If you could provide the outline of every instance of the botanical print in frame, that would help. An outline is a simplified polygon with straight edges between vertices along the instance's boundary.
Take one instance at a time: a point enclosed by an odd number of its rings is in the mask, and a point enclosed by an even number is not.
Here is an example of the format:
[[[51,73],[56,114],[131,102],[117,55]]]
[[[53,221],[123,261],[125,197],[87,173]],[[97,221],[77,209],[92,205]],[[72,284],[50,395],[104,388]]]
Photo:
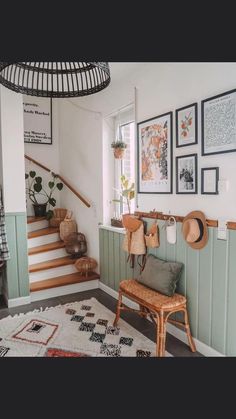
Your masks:
[[[218,95],[204,100],[202,102],[202,155],[208,155],[232,152],[236,151],[236,89]]]
[[[172,193],[172,112],[170,112],[141,122],[137,124],[138,142],[138,193],[158,193],[162,194],[167,193]]]
[[[176,194],[197,194],[198,190],[197,173],[197,154],[191,154],[189,155],[180,156],[176,157]]]
[[[176,109],[176,147],[182,147],[190,145],[197,144],[198,140],[197,135],[197,127],[198,123],[197,110],[197,102],[192,104],[178,109]]]
[[[215,195],[219,194],[218,186],[219,176],[219,167],[211,167],[207,168],[202,168],[201,171],[201,194],[204,194]]]

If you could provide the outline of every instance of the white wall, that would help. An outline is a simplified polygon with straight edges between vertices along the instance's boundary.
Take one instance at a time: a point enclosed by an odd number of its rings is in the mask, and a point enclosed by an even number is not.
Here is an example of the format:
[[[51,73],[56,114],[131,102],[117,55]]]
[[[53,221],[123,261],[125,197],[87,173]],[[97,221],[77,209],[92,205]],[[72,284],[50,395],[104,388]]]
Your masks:
[[[25,150],[25,154],[33,158],[47,167],[55,173],[60,173],[59,150],[59,134],[58,111],[58,101],[54,99],[52,101],[52,144],[36,144],[25,143],[24,146]],[[25,160],[25,168],[26,172],[32,170],[36,171],[37,175],[41,176],[43,178],[43,182],[46,186],[51,179],[51,175],[47,172],[29,161]],[[34,213],[33,208],[30,200],[27,200],[27,215],[33,215]],[[60,207],[60,198],[61,194],[59,191],[55,190],[54,196],[56,200],[56,207]],[[45,202],[45,197],[38,196],[37,198],[39,202]],[[47,188],[48,192],[50,190]]]
[[[164,212],[170,211],[175,214],[184,215],[195,209],[203,210],[208,218],[225,217],[232,220],[236,220],[236,179],[235,174],[236,152],[202,157],[200,153],[201,134],[200,125],[200,110],[201,100],[227,91],[236,88],[236,63],[147,63],[136,67],[141,68],[123,79],[121,78],[99,94],[84,99],[80,101],[82,105],[101,112],[105,115],[134,100],[134,87],[137,86],[137,101],[136,106],[137,122],[153,117],[166,112],[173,111],[173,141],[174,145],[173,156],[173,195],[167,195],[150,194],[150,195],[140,194],[138,198],[139,210],[149,211],[155,208]],[[175,156],[194,153],[198,151],[198,164],[199,192],[200,190],[200,167],[219,166],[221,180],[226,178],[229,182],[229,190],[216,196],[209,196],[200,194],[187,196],[175,194]],[[180,149],[175,149],[175,109],[189,104],[198,101],[199,111],[199,139],[199,146],[190,146]],[[105,160],[103,164],[110,165]]]
[[[26,212],[25,182],[24,171],[24,149],[23,126],[23,109],[22,96],[0,85],[0,95],[1,139],[2,173],[2,182],[3,190],[4,208],[6,213],[13,212]]]
[[[102,119],[100,115],[96,113],[91,113],[81,109],[74,105],[68,100],[63,99],[58,99],[59,106],[60,152],[60,172],[77,191],[91,204],[91,208],[87,208],[67,187],[61,194],[61,206],[72,210],[78,225],[78,231],[84,233],[86,237],[88,246],[88,255],[98,260],[99,252],[98,223],[102,221],[102,206],[103,202],[102,183],[102,155],[103,151],[102,140]]]

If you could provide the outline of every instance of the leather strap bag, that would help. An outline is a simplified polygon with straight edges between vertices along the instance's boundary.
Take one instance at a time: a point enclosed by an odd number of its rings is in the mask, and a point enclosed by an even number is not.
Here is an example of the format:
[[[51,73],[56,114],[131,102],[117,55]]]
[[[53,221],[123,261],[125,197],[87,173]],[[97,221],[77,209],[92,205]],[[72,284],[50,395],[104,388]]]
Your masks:
[[[156,248],[160,246],[159,237],[159,228],[157,222],[154,222],[150,228],[145,235],[145,241],[146,247],[151,248]]]

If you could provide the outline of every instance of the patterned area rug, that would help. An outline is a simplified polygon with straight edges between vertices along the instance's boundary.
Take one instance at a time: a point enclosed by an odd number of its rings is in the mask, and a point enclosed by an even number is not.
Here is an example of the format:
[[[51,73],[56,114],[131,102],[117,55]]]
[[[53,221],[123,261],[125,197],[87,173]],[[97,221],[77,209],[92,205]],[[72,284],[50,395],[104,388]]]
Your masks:
[[[119,320],[118,326],[114,329],[113,324],[115,314],[109,310],[94,298],[87,300],[49,308],[43,311],[37,310],[33,312],[18,315],[0,320],[0,357],[151,357],[155,356],[156,345],[122,319]],[[167,352],[166,356],[171,356]]]

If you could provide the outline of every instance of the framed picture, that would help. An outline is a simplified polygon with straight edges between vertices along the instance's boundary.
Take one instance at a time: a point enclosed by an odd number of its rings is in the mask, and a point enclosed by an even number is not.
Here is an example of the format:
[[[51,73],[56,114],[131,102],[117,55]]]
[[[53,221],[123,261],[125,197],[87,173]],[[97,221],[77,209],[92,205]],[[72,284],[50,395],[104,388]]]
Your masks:
[[[24,95],[23,105],[24,115],[24,143],[48,144],[52,144],[52,99],[48,98],[34,97]]]
[[[202,168],[201,171],[201,194],[205,194],[214,195],[219,194],[218,186],[219,176],[219,167],[212,167],[208,168]]]
[[[236,114],[235,110],[236,104],[236,89],[235,89],[219,95],[206,99],[201,102],[202,106],[202,156],[222,153],[235,152],[236,150]]]
[[[137,124],[138,141],[138,145],[137,149],[138,153],[138,193],[147,193],[170,194],[172,193],[172,112],[170,112],[141,122]]]
[[[197,154],[191,154],[189,155],[180,156],[176,157],[176,194],[197,194],[198,190],[197,173]]]
[[[176,147],[182,147],[190,145],[197,144],[198,140],[198,133],[197,129],[198,121],[198,107],[197,103],[193,103],[193,104],[180,108],[176,110]]]

